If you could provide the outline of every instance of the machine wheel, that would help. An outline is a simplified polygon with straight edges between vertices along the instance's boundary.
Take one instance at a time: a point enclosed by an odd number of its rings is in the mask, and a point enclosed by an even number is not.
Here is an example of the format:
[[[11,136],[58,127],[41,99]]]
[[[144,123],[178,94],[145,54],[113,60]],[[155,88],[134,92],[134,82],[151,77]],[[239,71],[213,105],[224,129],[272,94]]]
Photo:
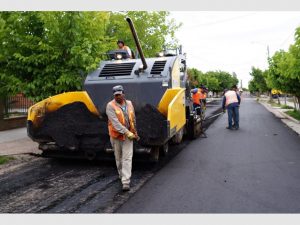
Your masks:
[[[187,125],[187,134],[189,139],[194,139],[195,135],[195,132],[194,134],[195,130],[194,128],[195,126],[195,121],[193,117],[194,116],[190,116],[189,118],[186,127]]]
[[[172,140],[172,142],[176,144],[180,144],[183,138],[183,136],[184,132],[182,131],[184,131],[182,127],[173,137]]]
[[[154,146],[156,147],[152,147],[151,149],[150,158],[151,156],[151,161],[153,162],[157,162],[159,161],[160,149],[158,146]]]
[[[162,146],[161,145],[160,151],[162,156],[167,156],[169,151],[169,146],[168,142],[166,143]]]

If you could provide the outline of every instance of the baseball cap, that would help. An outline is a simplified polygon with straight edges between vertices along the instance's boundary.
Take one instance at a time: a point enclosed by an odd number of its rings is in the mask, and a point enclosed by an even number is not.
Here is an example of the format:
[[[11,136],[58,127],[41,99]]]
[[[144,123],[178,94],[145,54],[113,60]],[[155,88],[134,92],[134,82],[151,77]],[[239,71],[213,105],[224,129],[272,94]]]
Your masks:
[[[123,94],[124,92],[123,86],[119,85],[115,86],[114,86],[112,90],[113,90],[113,94],[115,95],[119,94]]]

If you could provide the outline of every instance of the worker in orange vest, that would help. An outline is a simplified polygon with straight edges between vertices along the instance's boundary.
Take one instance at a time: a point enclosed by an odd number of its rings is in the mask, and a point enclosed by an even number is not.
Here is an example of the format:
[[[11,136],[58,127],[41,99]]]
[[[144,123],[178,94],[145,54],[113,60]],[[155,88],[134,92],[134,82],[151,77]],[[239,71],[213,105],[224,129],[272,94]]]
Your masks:
[[[191,90],[192,97],[193,103],[193,109],[196,111],[197,115],[200,115],[201,113],[200,92],[199,88],[195,88]]]
[[[121,50],[126,50],[128,54],[129,57],[127,58],[132,58],[132,54],[131,49],[127,46],[125,45],[124,41],[120,40],[117,41],[118,49]]]
[[[203,109],[206,109],[206,101],[208,90],[204,85],[201,85],[199,89],[200,93],[200,104],[204,105],[203,106]]]
[[[196,109],[197,114],[200,115],[201,109],[201,103],[203,107],[203,109],[206,109],[206,102],[207,94],[207,90],[204,85],[201,85],[201,88],[195,88],[191,90],[193,102],[193,107],[195,111]]]
[[[124,90],[122,86],[118,85],[113,88],[114,99],[108,103],[106,109],[106,113],[108,117],[108,128],[111,142],[114,152],[116,163],[117,168],[123,187],[122,186],[123,191],[130,191],[130,182],[132,166],[133,148],[133,139],[140,140],[136,130],[136,122],[134,108],[131,101],[125,99]]]

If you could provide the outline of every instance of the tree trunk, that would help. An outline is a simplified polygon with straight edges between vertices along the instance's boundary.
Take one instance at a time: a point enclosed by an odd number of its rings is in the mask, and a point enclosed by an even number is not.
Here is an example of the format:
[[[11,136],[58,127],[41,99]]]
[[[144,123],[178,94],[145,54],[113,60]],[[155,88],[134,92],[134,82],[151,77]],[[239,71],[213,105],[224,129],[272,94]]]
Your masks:
[[[0,120],[3,120],[4,116],[4,100],[1,96],[0,98]]]
[[[270,90],[269,94],[270,98],[269,101],[272,102],[273,100],[272,96],[272,92]]]
[[[278,104],[280,105],[281,104],[279,95],[277,93]]]
[[[295,101],[297,101],[295,96],[293,96],[294,109],[297,109],[297,102]]]
[[[286,95],[285,93],[284,98],[285,105],[287,105],[287,102]]]
[[[296,96],[298,104],[298,109],[300,112],[300,96]]]

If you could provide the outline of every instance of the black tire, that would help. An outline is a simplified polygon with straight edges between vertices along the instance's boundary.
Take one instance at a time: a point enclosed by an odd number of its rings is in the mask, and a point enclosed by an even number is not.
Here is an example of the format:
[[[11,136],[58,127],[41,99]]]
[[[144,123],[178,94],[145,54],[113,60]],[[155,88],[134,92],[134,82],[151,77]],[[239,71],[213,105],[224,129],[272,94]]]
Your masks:
[[[153,162],[157,163],[159,160],[160,150],[161,149],[157,146],[151,148],[150,158],[151,162]]]
[[[161,155],[165,157],[166,156],[168,155],[169,151],[169,146],[168,142],[166,143],[162,146],[160,147],[160,151]]]

